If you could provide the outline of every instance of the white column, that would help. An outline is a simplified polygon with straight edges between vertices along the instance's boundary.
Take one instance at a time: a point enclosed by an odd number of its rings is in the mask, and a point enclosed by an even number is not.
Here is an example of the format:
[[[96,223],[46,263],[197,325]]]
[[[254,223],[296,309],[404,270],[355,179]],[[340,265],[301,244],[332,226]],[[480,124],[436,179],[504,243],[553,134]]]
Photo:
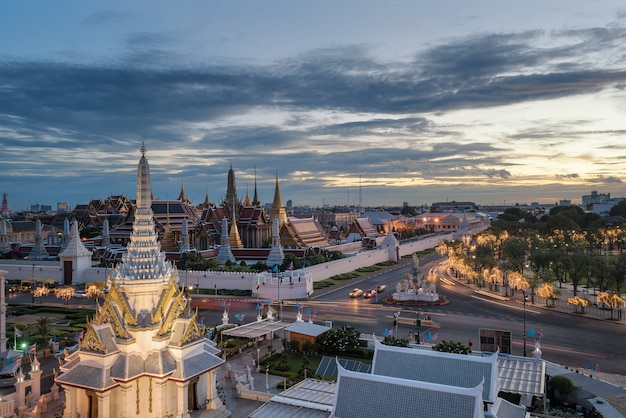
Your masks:
[[[168,385],[168,381],[164,379],[165,380],[160,380],[154,379],[153,382],[153,395],[152,393],[153,410],[157,417],[165,416],[172,412],[168,408],[168,395],[167,391]]]
[[[65,406],[63,418],[77,418],[77,388],[69,386],[63,388],[65,392]]]
[[[211,401],[211,402],[207,404],[207,409],[218,409],[224,406],[221,399],[220,399],[217,391],[216,376],[216,369],[209,371],[206,375],[206,391],[207,399]]]
[[[104,417],[108,417],[112,416],[111,412],[110,403],[110,396],[111,394],[109,390],[105,392],[97,392],[98,412],[98,416]]]
[[[132,396],[132,389],[133,385],[128,383],[120,384],[121,408],[121,418],[130,418],[136,416],[135,411],[135,400]]]
[[[177,387],[177,391],[178,409],[177,416],[180,416],[182,418],[190,418],[188,411],[189,410],[188,403],[188,394],[189,382],[188,381],[184,382],[176,382]]]

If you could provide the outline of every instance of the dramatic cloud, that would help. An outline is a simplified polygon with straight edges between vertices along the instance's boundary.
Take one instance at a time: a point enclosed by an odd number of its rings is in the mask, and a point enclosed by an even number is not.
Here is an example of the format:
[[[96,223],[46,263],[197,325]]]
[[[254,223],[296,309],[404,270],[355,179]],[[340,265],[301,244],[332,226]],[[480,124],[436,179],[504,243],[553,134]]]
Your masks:
[[[132,11],[109,10],[87,12],[79,23],[90,35],[99,34],[93,45],[99,48],[108,30],[115,43],[86,59],[77,59],[78,51],[50,58],[44,54],[0,55],[0,138],[5,158],[0,170],[5,190],[20,208],[30,202],[75,204],[109,194],[134,194],[133,175],[141,142],[146,143],[154,178],[155,196],[176,198],[183,178],[187,192],[195,202],[203,199],[206,192],[216,201],[225,194],[227,170],[232,163],[242,195],[257,179],[263,201],[272,201],[275,175],[278,169],[283,198],[298,204],[345,203],[361,189],[365,205],[422,203],[449,198],[471,201],[477,193],[515,200],[577,199],[591,189],[621,185],[620,175],[625,169],[623,106],[626,69],[623,64],[625,27],[614,21],[580,27],[539,27],[507,32],[483,30],[440,37],[406,50],[402,59],[380,56],[380,46],[371,42],[336,42],[268,61],[213,57],[207,60],[200,52],[201,37],[188,37],[189,24],[159,30],[146,24],[147,17]],[[234,48],[246,39],[235,31],[222,36]],[[539,194],[533,184],[552,190]],[[116,32],[136,22],[137,28]]]

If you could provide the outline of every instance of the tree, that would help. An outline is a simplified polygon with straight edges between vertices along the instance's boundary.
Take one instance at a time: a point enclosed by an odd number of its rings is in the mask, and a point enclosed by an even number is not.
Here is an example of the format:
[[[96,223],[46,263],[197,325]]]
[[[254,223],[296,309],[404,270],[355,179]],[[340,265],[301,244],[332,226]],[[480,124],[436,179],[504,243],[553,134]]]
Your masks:
[[[40,286],[42,287],[39,287],[33,292],[33,296],[37,298],[40,298],[46,296],[50,293],[50,289],[45,286]]]
[[[540,297],[542,297],[546,299],[546,306],[550,306],[549,305],[550,300],[554,305],[554,301],[557,297],[557,291],[555,287],[550,283],[546,283],[548,282],[542,284],[542,286],[538,288],[536,294]]]
[[[572,380],[565,376],[561,375],[557,375],[550,378],[548,382],[548,386],[553,389],[559,391],[560,393],[565,395],[573,391],[574,387]]]
[[[344,329],[340,329],[332,328],[324,334],[324,338],[322,343],[325,353],[333,355],[334,354],[343,354],[358,347],[358,343],[360,332],[352,328]]]
[[[382,344],[383,344],[391,346],[408,347],[409,343],[408,339],[404,338],[397,338],[393,336],[385,336],[382,342]]]
[[[621,288],[624,281],[626,277],[626,256],[620,255],[614,261],[610,266],[609,271],[610,279],[611,277],[615,289],[618,294],[621,294]]]
[[[626,217],[626,200],[622,200],[617,204],[612,207],[609,212],[609,216],[619,216]]]
[[[204,259],[201,254],[194,252],[187,252],[182,254],[178,261],[176,263],[177,268],[180,270],[185,270],[204,271],[212,269],[217,269],[219,266],[219,261],[216,259]],[[226,263],[232,268],[232,262],[228,264],[229,259]]]
[[[517,290],[521,290],[525,294],[525,293],[529,286],[529,284],[527,280],[521,273],[517,272],[513,272],[508,275],[508,281],[511,288]]]
[[[90,298],[94,298],[94,299],[100,296],[102,292],[102,291],[99,287],[95,285],[92,285],[88,287],[86,291],[86,295]]]
[[[55,289],[55,297],[59,299],[62,299],[66,305],[73,296],[74,298],[75,290],[73,287],[69,286],[66,286]]]
[[[589,305],[589,300],[582,298],[578,296],[575,296],[571,298],[568,298],[568,304],[575,306],[576,312],[579,312],[579,306],[580,308],[580,312],[584,314],[584,308]]]
[[[577,253],[567,256],[569,259],[569,263],[567,263],[568,274],[573,286],[573,291],[575,297],[577,294],[577,289],[581,279],[587,275],[591,268],[592,263],[591,260],[591,256],[584,254]]]
[[[510,237],[503,243],[502,250],[502,257],[506,260],[506,264],[512,269],[510,270],[523,271],[526,253],[528,249],[528,245],[527,241],[519,237]]]
[[[600,292],[597,296],[597,302],[605,305],[611,307],[611,319],[613,319],[613,310],[620,307],[626,306],[626,301],[622,298],[621,298],[619,294],[610,292]]]
[[[42,315],[37,321],[37,331],[39,346],[42,347],[46,346],[51,337],[50,325],[50,321],[48,317]]]

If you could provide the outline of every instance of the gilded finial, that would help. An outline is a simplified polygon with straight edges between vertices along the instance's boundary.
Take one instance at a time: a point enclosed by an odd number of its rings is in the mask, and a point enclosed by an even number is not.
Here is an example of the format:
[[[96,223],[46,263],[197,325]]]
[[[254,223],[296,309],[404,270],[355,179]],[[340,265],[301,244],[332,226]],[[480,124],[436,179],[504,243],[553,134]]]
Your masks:
[[[146,149],[143,141],[142,144],[142,145],[140,150],[143,157],[144,155],[145,157]]]

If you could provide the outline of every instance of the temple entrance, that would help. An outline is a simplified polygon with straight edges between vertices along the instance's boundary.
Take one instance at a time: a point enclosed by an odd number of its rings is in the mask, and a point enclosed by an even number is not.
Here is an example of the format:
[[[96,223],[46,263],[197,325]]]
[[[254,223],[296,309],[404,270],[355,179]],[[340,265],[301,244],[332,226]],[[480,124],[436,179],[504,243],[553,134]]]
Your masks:
[[[200,409],[200,405],[198,403],[197,389],[198,383],[199,378],[197,377],[190,381],[188,388],[188,408],[194,410],[198,410]]]
[[[63,264],[63,274],[64,272],[63,283],[64,285],[68,286],[72,284],[72,274],[73,270],[72,261],[70,260],[65,260]]]
[[[98,399],[96,394],[92,391],[87,391],[86,394],[87,394],[88,402],[88,417],[91,418],[98,418]]]

